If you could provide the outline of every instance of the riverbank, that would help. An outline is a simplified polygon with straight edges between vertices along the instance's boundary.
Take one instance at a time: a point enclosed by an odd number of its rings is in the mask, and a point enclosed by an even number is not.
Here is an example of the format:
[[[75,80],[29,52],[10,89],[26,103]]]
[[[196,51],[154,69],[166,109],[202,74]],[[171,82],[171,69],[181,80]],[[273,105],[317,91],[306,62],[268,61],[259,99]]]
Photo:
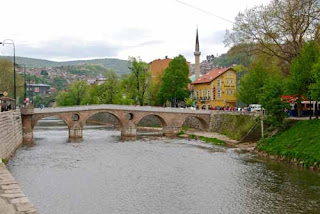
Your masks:
[[[316,169],[320,169],[320,120],[301,120],[303,121],[298,121],[284,130],[268,138],[261,140],[257,145],[256,151],[261,155],[269,158],[288,162],[295,165],[299,165],[307,168]]]
[[[216,145],[221,145],[226,146],[232,148],[236,148],[243,149],[248,151],[252,151],[256,148],[256,144],[257,143],[253,142],[240,143],[240,141],[232,139],[225,135],[219,133],[213,132],[207,132],[199,130],[193,129],[187,129],[189,130],[181,131],[178,135],[178,137],[185,138],[196,139],[209,143]]]

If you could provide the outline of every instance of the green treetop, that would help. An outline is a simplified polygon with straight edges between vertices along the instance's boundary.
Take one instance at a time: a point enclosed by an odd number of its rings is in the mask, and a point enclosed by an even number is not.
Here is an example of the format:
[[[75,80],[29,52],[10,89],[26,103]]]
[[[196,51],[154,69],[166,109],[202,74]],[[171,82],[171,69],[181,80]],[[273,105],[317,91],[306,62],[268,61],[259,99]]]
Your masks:
[[[189,96],[190,93],[188,89],[188,85],[190,82],[188,75],[189,75],[189,68],[187,64],[186,60],[183,55],[179,55],[172,60],[169,65],[167,69],[166,67],[165,73],[162,80],[162,84],[160,88],[160,90],[158,94],[159,99],[162,104],[166,102],[167,101],[182,101]]]

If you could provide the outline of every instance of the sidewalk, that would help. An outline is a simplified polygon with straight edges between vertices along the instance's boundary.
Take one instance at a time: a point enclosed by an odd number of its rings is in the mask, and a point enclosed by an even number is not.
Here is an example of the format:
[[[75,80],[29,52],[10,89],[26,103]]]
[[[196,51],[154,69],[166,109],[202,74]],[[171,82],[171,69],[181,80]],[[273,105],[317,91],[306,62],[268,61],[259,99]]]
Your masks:
[[[36,214],[38,213],[27,197],[23,194],[18,183],[15,180],[6,167],[1,161],[0,163],[0,214]]]

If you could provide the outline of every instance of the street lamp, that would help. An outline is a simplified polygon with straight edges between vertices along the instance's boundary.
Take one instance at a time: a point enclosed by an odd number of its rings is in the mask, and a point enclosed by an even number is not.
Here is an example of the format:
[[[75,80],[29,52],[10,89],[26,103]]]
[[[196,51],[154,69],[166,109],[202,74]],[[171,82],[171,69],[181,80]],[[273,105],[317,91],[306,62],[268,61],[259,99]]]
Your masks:
[[[14,40],[9,39],[5,39],[2,43],[1,41],[0,44],[2,44],[4,46],[6,44],[12,44],[13,46],[13,57],[14,61],[13,59],[14,76],[14,94],[15,104],[16,102],[16,77],[15,64],[15,45],[13,41]]]

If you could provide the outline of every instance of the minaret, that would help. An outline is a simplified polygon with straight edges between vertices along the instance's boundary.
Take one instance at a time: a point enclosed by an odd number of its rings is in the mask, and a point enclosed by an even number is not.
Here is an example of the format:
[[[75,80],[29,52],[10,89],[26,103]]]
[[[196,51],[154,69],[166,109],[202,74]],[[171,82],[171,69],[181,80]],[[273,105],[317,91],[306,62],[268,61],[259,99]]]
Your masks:
[[[198,79],[200,76],[200,57],[201,53],[199,47],[198,31],[198,29],[197,27],[196,33],[196,37],[195,52],[194,51],[195,59],[195,79]]]

